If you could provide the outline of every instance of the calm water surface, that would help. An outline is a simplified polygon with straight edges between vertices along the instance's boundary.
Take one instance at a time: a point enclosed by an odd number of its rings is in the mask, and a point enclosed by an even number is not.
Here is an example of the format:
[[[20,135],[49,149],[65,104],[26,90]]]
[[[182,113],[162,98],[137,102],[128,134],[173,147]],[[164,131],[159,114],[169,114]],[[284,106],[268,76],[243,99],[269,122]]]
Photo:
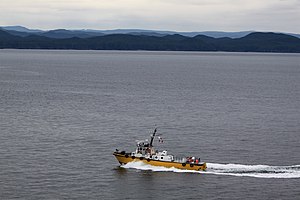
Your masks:
[[[214,53],[156,52],[81,51],[0,50],[0,199],[181,199],[190,198],[223,199],[298,199],[300,194],[300,54]],[[167,149],[170,153],[181,156],[196,155],[208,163],[208,170],[204,173],[190,173],[184,171],[150,168],[137,164],[120,168],[112,153],[116,148],[130,151],[134,149],[135,140],[147,138],[156,125],[164,140],[164,144],[156,144],[159,149]]]

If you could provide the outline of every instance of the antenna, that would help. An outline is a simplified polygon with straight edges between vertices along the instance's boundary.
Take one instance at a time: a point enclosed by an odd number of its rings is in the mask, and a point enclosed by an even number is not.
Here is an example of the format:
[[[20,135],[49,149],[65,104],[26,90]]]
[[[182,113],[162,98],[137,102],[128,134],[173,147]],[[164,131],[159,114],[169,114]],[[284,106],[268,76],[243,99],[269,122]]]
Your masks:
[[[150,146],[151,148],[153,145],[152,146],[153,142],[155,135],[157,131],[157,128],[155,128],[153,133],[151,137]]]

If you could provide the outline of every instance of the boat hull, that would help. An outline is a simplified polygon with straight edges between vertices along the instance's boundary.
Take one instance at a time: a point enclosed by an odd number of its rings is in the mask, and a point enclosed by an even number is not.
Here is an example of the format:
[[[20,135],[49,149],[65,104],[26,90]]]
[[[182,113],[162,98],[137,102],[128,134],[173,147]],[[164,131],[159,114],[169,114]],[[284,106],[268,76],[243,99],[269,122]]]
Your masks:
[[[205,171],[207,167],[205,163],[194,164],[190,163],[183,163],[167,161],[163,161],[150,159],[147,159],[143,157],[139,157],[129,156],[128,154],[124,154],[126,155],[116,152],[115,151],[113,155],[114,155],[121,165],[126,164],[130,162],[139,161],[143,162],[143,163],[155,166],[160,166],[170,168],[172,167],[180,169],[188,170]]]

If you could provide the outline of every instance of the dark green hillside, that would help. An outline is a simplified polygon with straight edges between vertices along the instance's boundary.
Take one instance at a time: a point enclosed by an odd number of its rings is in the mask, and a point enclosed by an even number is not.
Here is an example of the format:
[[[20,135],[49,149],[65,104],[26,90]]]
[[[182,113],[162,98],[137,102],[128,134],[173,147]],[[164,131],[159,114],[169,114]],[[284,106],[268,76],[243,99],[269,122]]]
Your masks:
[[[177,34],[162,36],[135,35],[127,34],[116,34],[93,37],[85,38],[80,37],[64,38],[56,38],[37,35],[22,36],[17,36],[0,29],[0,48],[27,49],[67,49],[90,50],[140,50],[163,51],[220,51],[243,52],[287,52],[300,53],[300,39],[296,37],[288,35],[275,33],[260,33],[258,32],[252,33],[244,37],[235,39],[224,37],[226,38],[215,38],[202,35],[198,35],[194,37],[188,37]],[[67,31],[62,31],[63,37],[70,32]]]
[[[235,43],[237,51],[264,52],[299,52],[300,46],[300,39],[293,36],[283,34],[279,33],[264,33],[256,32],[250,34],[246,36],[235,40],[234,45]]]

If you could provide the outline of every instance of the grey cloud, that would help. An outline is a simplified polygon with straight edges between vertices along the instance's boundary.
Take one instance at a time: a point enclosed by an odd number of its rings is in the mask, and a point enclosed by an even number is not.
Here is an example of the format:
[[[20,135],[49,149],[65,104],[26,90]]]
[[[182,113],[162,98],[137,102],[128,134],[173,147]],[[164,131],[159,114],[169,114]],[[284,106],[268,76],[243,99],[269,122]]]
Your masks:
[[[0,13],[0,25],[22,25],[34,28],[42,28],[46,29],[57,28],[86,28],[101,29],[124,28],[158,29],[165,30],[192,31],[219,30],[227,31],[256,30],[282,31],[300,33],[299,21],[300,17],[300,0],[198,0],[104,0],[67,0],[63,1],[59,0],[0,0],[0,6],[2,9]]]

